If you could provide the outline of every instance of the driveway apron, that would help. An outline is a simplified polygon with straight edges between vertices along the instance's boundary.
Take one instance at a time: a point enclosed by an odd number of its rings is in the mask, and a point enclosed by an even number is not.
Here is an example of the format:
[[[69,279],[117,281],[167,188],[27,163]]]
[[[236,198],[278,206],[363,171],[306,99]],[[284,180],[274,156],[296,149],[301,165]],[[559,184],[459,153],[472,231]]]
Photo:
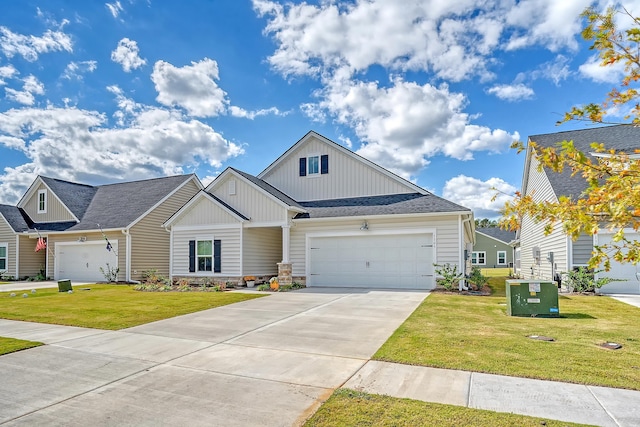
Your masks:
[[[266,297],[164,320],[119,331],[106,331],[6,321],[0,321],[0,336],[40,340],[48,345],[0,357],[0,425],[47,425],[84,426],[89,422],[94,426],[128,425],[145,426],[179,425],[204,426],[288,426],[301,424],[337,388],[354,375],[428,294],[427,292],[341,289],[306,289],[301,291],[273,294]]]

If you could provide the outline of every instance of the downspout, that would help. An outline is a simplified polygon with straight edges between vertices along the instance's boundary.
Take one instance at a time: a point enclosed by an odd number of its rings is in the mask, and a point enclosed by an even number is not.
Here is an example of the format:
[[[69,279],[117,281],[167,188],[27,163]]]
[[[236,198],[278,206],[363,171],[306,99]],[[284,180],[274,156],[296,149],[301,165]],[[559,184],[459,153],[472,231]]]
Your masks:
[[[174,258],[173,254],[174,242],[174,238],[173,227],[171,226],[168,228],[165,227],[165,230],[170,232],[170,236],[169,255],[170,256],[169,261],[169,283],[173,283],[173,262]]]
[[[19,252],[20,248],[19,241],[19,236],[20,235],[16,234],[16,240],[15,259],[15,277],[14,275],[15,280],[19,280]]]
[[[125,275],[125,282],[131,282],[131,270],[130,272],[131,266],[131,237],[129,229],[122,229],[122,233],[125,235],[126,241],[125,270],[126,270]],[[118,264],[120,261],[118,259]]]
[[[465,223],[470,221],[472,219],[472,215],[470,214],[466,219],[462,219],[462,214],[460,217],[460,228],[459,233],[460,261],[461,270],[463,273],[466,277],[466,261],[464,258],[464,252],[466,245],[464,241],[464,231]],[[460,291],[469,289],[465,285],[465,281],[464,276],[459,282],[459,289]]]

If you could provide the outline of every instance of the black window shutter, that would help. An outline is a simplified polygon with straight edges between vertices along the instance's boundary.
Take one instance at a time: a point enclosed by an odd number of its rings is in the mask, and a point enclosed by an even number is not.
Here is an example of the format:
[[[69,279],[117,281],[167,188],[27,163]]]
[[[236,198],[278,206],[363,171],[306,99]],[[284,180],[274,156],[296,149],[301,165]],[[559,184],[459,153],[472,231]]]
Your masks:
[[[306,176],[306,166],[307,160],[305,157],[301,157],[299,160],[299,176]]]
[[[190,240],[189,243],[189,272],[195,272],[196,267],[196,263],[195,244],[196,244],[195,240]]]
[[[328,174],[329,168],[329,166],[328,155],[321,155],[320,161],[321,163],[321,174]]]
[[[214,273],[220,273],[221,271],[221,240],[215,240],[213,241],[214,251],[213,255],[214,259]]]

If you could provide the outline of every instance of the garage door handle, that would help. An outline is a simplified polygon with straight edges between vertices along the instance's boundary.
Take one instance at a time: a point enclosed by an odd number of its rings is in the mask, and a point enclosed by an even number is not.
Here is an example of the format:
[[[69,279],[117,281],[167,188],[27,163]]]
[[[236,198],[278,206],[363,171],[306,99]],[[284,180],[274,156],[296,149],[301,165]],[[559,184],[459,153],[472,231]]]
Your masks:
[[[366,261],[366,268],[369,268],[370,264],[369,261]]]
[[[87,264],[86,262],[86,267],[89,268],[88,262]]]

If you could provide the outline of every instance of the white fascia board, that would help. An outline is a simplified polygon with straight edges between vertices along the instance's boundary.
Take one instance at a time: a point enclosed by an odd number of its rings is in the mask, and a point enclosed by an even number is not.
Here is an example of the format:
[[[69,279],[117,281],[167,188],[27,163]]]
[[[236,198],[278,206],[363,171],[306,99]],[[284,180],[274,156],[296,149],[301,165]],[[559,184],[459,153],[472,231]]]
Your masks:
[[[197,177],[193,173],[190,178],[186,180],[145,212],[126,227],[126,229],[130,229],[143,219],[149,214],[165,202],[168,198],[172,196],[186,185],[191,181],[194,181],[199,188],[202,189],[202,185]]]
[[[40,176],[37,176],[32,184],[27,191],[20,200],[16,206],[22,208],[26,202],[33,194],[39,186],[39,184],[43,184],[48,191],[47,197],[49,197],[49,194],[54,196],[57,201],[65,208],[75,221],[79,223],[80,221],[76,216],[59,198],[56,194],[44,181]],[[42,223],[49,223],[58,222],[60,221],[48,221]]]
[[[313,137],[337,149],[357,161],[364,163],[387,176],[421,194],[427,194],[428,191],[418,186],[369,160],[325,137],[313,131],[310,131],[291,147],[257,176],[260,179],[273,169],[296,150],[310,139]]]
[[[227,168],[208,186],[206,190],[211,191],[208,189],[215,187],[214,183],[218,180],[222,180],[225,175],[231,174],[254,188],[286,209],[294,210],[303,213],[307,210],[301,210],[297,207],[288,205],[288,204],[275,196],[254,183],[235,171],[231,168]]]
[[[195,195],[183,206],[162,225],[163,227],[168,228],[174,223],[196,203],[201,199],[204,198],[215,204],[237,219],[241,223],[246,222],[246,220],[239,218],[237,213],[232,211],[228,207],[221,203],[206,192],[206,190],[202,190]]]

